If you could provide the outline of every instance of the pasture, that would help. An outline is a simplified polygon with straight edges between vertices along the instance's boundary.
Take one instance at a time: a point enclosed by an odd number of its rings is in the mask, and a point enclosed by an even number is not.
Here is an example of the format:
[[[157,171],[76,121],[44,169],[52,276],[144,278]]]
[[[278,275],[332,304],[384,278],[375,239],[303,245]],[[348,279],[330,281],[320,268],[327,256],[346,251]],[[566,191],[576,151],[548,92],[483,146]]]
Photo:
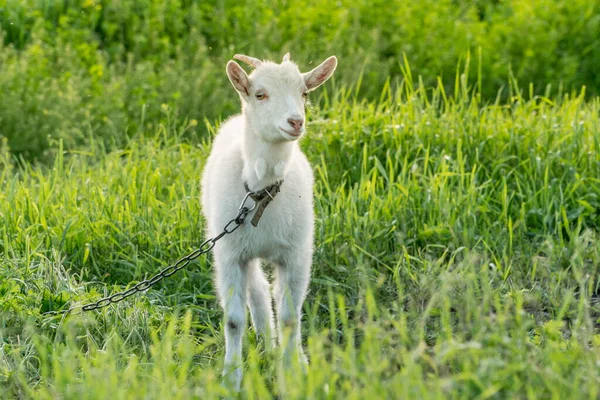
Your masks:
[[[239,101],[225,74],[225,63],[237,52],[278,61],[288,49],[302,70],[335,53],[341,66],[332,80],[309,98],[307,136],[300,142],[315,174],[315,253],[303,320],[304,347],[310,361],[307,373],[282,370],[249,328],[244,338],[244,378],[240,398],[259,399],[281,396],[285,382],[287,398],[526,399],[596,399],[600,394],[600,74],[600,4],[596,1],[428,1],[405,2],[327,1],[246,3],[142,0],[0,1],[0,398],[68,399],[219,398],[232,394],[220,384],[224,341],[210,258],[203,258],[142,294],[105,309],[65,318],[44,316],[43,312],[93,301],[139,282],[193,250],[205,239],[198,184],[214,135],[222,121],[239,110]]]

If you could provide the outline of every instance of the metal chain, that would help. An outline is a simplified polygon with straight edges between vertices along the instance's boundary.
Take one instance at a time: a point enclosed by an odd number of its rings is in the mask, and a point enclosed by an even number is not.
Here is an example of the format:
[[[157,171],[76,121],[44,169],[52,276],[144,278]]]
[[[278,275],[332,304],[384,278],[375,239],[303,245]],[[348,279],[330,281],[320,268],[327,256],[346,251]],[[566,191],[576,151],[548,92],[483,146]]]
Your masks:
[[[265,190],[254,192],[247,192],[240,205],[236,217],[229,221],[224,227],[221,233],[214,237],[206,240],[195,250],[186,256],[181,258],[173,265],[167,267],[149,279],[140,282],[127,290],[116,293],[92,303],[86,304],[82,306],[74,306],[68,309],[56,311],[49,311],[42,314],[52,316],[68,314],[75,310],[80,308],[82,312],[100,309],[121,301],[139,292],[145,291],[157,283],[184,268],[192,261],[202,255],[211,251],[219,240],[224,236],[232,233],[240,227],[243,223],[248,214],[255,209],[258,203],[255,201],[252,207],[248,208],[245,204],[249,198],[255,196]]]

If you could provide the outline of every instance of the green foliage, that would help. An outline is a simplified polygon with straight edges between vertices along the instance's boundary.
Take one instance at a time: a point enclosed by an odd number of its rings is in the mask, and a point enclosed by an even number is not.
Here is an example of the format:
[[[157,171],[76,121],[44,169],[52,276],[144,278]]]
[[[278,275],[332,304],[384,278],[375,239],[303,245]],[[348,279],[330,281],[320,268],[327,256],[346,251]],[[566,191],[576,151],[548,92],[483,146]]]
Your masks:
[[[27,158],[51,159],[49,152],[61,138],[67,147],[84,146],[91,136],[101,137],[110,148],[121,148],[131,135],[152,130],[147,127],[165,120],[160,107],[165,103],[176,113],[201,121],[230,115],[236,108],[237,100],[224,75],[224,65],[236,51],[278,60],[288,49],[303,68],[308,68],[333,53],[341,60],[333,86],[359,87],[361,97],[376,99],[387,81],[397,84],[406,77],[402,72],[405,54],[413,69],[413,85],[421,77],[427,88],[435,85],[439,76],[447,85],[452,83],[458,63],[464,63],[469,53],[475,61],[470,64],[470,76],[477,77],[483,99],[493,101],[511,74],[524,86],[532,83],[536,94],[579,91],[583,84],[591,95],[600,94],[600,75],[595,72],[600,62],[600,1],[549,2],[544,0],[504,1],[351,1],[312,0],[303,2],[271,1],[255,3],[220,1],[164,0],[23,0],[0,0],[0,104],[0,135],[7,137],[12,151]],[[189,137],[205,136],[206,130],[201,130]],[[504,99],[509,93],[504,87],[501,95]]]
[[[599,394],[600,252],[600,210],[599,101],[567,96],[557,101],[538,96],[526,102],[515,85],[512,104],[479,105],[477,93],[458,83],[457,96],[448,98],[442,85],[429,92],[422,87],[401,86],[397,91],[386,88],[375,102],[359,101],[345,90],[323,95],[323,109],[312,108],[309,136],[302,144],[316,171],[316,249],[311,290],[305,304],[304,335],[311,362],[307,374],[280,372],[276,355],[266,354],[250,330],[246,338],[244,396],[262,398],[281,393],[283,380],[288,383],[290,398],[396,398],[474,398],[554,397],[593,398]],[[41,316],[42,311],[90,301],[143,279],[196,246],[203,240],[197,179],[209,151],[210,139],[192,147],[184,138],[193,124],[164,111],[168,121],[154,128],[154,136],[135,135],[124,149],[107,152],[101,141],[93,141],[85,151],[59,149],[49,166],[12,166],[8,150],[3,149],[0,201],[0,388],[9,396],[40,398],[188,398],[217,398],[227,394],[219,379],[223,347],[218,305],[213,291],[210,261],[204,258],[147,293],[100,312],[60,319]]]
[[[309,0],[304,2],[270,1],[259,3],[181,0],[0,0],[0,398],[70,399],[221,398],[230,395],[219,380],[224,346],[218,303],[214,294],[210,259],[202,258],[144,294],[98,312],[64,318],[42,316],[42,312],[89,302],[138,282],[197,247],[205,239],[199,200],[199,177],[220,120],[239,111],[239,102],[224,73],[224,65],[236,51],[278,60],[286,50],[306,70],[332,53],[341,59],[335,78],[311,100],[308,137],[301,143],[315,170],[316,239],[312,281],[304,309],[303,336],[310,362],[307,372],[281,370],[278,355],[268,353],[250,330],[245,337],[243,398],[575,398],[598,398],[600,391],[600,160],[599,1],[575,0],[569,2],[476,0],[388,2]]]

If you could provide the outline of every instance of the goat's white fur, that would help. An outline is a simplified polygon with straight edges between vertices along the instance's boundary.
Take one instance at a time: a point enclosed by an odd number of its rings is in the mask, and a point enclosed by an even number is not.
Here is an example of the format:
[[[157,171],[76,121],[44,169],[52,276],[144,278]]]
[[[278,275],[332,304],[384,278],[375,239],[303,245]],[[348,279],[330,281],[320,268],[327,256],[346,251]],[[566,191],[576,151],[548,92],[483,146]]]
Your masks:
[[[224,311],[226,348],[223,374],[234,389],[239,390],[242,377],[242,336],[246,326],[246,303],[249,307],[252,321],[256,333],[266,336],[268,346],[276,335],[269,283],[261,268],[260,260],[266,260],[275,266],[274,298],[277,314],[279,341],[283,348],[284,361],[289,362],[297,355],[302,362],[307,362],[301,347],[300,327],[301,309],[309,282],[313,245],[313,226],[314,222],[312,198],[313,177],[311,168],[297,141],[305,131],[304,93],[315,89],[332,76],[338,60],[333,56],[308,73],[302,74],[286,53],[281,64],[239,55],[235,57],[256,67],[249,77],[237,63],[230,61],[226,68],[229,79],[241,97],[242,113],[224,123],[215,139],[202,177],[202,204],[207,223],[207,235],[214,238],[236,214],[240,203],[245,194],[244,183],[252,190],[259,190],[279,180],[284,179],[280,192],[266,209],[256,228],[247,221],[232,234],[224,236],[213,248],[218,295]],[[262,100],[256,97],[257,92],[264,94]]]

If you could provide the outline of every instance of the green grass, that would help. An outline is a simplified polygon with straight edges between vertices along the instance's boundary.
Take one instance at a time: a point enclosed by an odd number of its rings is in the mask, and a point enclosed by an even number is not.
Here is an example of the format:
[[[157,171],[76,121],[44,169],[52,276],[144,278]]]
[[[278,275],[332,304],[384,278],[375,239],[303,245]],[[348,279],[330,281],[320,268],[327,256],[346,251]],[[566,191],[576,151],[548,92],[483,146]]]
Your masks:
[[[217,0],[0,0],[0,136],[7,137],[12,152],[29,160],[51,161],[61,139],[67,148],[86,146],[92,135],[113,150],[122,148],[130,137],[140,134],[153,135],[159,122],[166,122],[162,104],[168,105],[174,114],[190,119],[213,121],[231,114],[239,106],[227,80],[222,79],[225,64],[236,52],[279,61],[288,50],[303,69],[310,69],[333,53],[341,60],[329,88],[358,87],[361,99],[377,100],[387,81],[397,86],[404,78],[404,56],[413,68],[412,84],[422,80],[426,87],[434,87],[441,76],[448,94],[453,94],[457,64],[462,72],[469,53],[472,57],[468,69],[471,76],[480,76],[479,91],[485,101],[494,102],[498,95],[506,101],[510,94],[506,83],[511,75],[525,88],[532,82],[534,93],[558,99],[565,93],[579,92],[585,84],[589,96],[600,95],[600,0],[549,1],[545,0],[384,0],[307,0],[300,2],[277,0],[257,2]],[[196,142],[207,134],[202,123],[186,135]]]
[[[484,104],[459,80],[456,96],[448,97],[441,86],[432,90],[403,84],[398,90],[384,89],[378,101],[361,101],[347,90],[324,93],[311,110],[309,136],[301,143],[315,170],[316,249],[303,326],[305,343],[311,362],[307,375],[281,373],[275,356],[266,355],[250,330],[245,338],[244,398],[263,398],[280,393],[282,381],[288,382],[289,398],[596,398],[600,393],[600,241],[599,99],[525,97],[513,86],[512,103]],[[219,310],[212,285],[210,261],[203,259],[148,292],[105,310],[62,319],[41,316],[42,311],[96,299],[147,277],[203,241],[203,223],[199,206],[199,176],[209,151],[210,138],[191,145],[185,134],[195,123],[168,114],[169,123],[157,126],[152,137],[134,136],[122,150],[107,152],[101,141],[92,141],[85,150],[59,150],[50,165],[15,165],[7,149],[3,151],[0,200],[0,310],[0,389],[5,397],[38,398],[215,398],[228,394],[219,381],[223,346]]]
[[[251,5],[245,2],[177,0],[0,0],[0,398],[64,399],[221,398],[231,394],[220,383],[224,343],[210,260],[204,257],[147,292],[100,311],[65,318],[43,316],[43,312],[90,302],[133,285],[195,249],[205,238],[199,198],[199,178],[220,121],[239,110],[238,98],[225,76],[224,65],[237,52],[278,60],[288,49],[304,70],[334,53],[341,61],[333,79],[313,96],[309,112],[309,134],[301,143],[315,170],[316,237],[312,279],[304,307],[303,340],[311,363],[306,374],[280,370],[277,354],[267,354],[250,329],[245,337],[243,398],[548,399],[595,399],[600,397],[600,85],[600,1],[549,2],[545,0],[405,1],[270,1]]]

